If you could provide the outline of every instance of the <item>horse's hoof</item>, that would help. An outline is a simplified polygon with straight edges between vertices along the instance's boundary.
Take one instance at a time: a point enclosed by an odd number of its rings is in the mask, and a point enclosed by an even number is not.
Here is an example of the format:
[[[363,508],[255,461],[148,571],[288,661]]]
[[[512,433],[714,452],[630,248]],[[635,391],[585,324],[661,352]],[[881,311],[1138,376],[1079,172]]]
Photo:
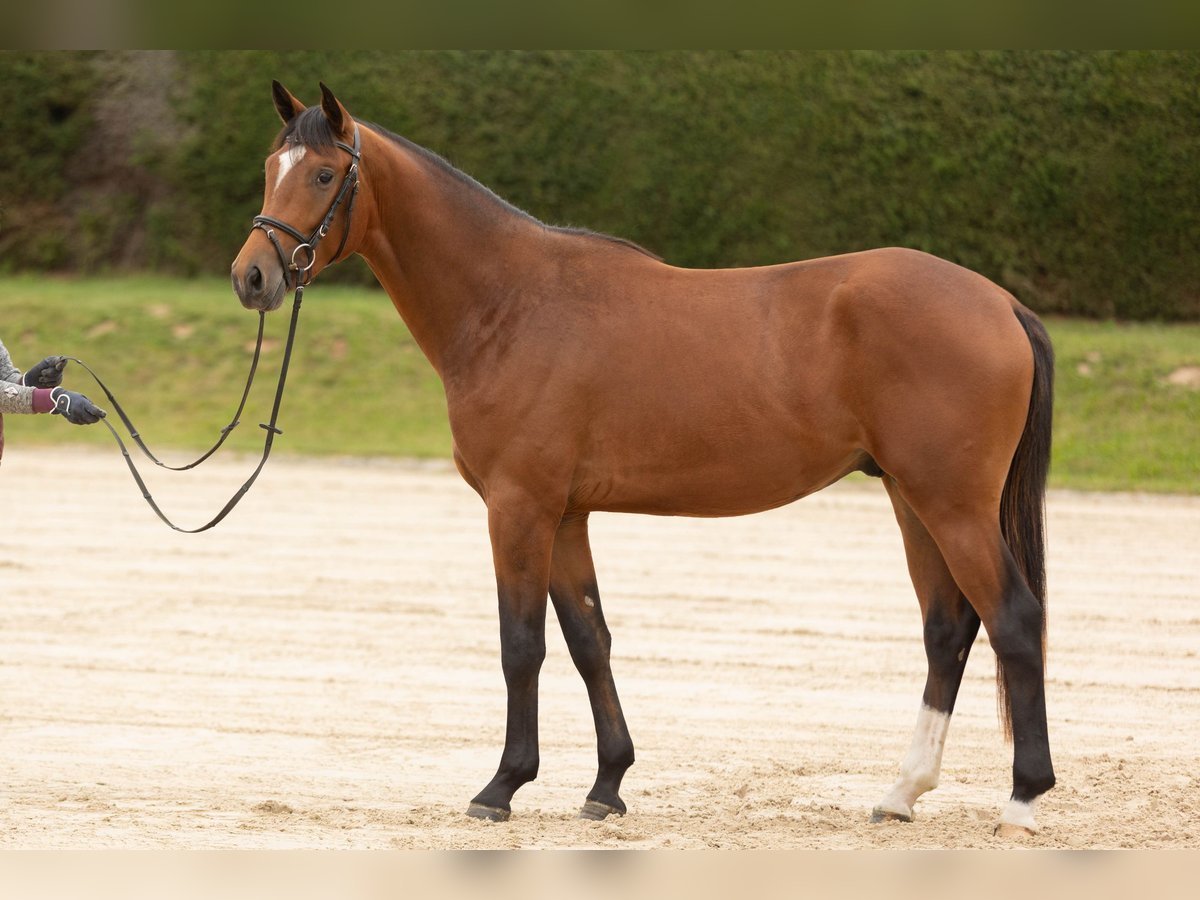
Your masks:
[[[869,822],[876,824],[887,821],[895,821],[909,823],[913,822],[913,817],[911,813],[906,815],[905,813],[885,809],[881,807],[877,807],[873,809]]]
[[[472,802],[467,809],[467,815],[471,817],[494,822],[503,822],[508,820],[511,815],[511,811]]]
[[[624,811],[612,806],[593,800],[587,800],[583,806],[579,814],[579,818],[588,820],[601,821],[608,817],[610,814],[623,815]]]
[[[994,835],[1001,838],[1010,839],[1022,839],[1032,837],[1036,834],[1036,829],[1021,825],[1001,822],[996,825],[994,831]]]
[[[1032,801],[1020,801],[1012,799],[1007,804],[999,817],[999,821],[994,830],[994,836],[1010,839],[1023,839],[1035,835],[1038,829],[1034,814],[1034,806]]]

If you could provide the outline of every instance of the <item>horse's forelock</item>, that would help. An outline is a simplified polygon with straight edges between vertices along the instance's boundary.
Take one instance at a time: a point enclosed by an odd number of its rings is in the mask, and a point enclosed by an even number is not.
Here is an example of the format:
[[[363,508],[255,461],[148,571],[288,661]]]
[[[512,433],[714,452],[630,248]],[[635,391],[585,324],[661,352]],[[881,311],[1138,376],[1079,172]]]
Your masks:
[[[306,108],[285,125],[276,138],[273,150],[278,150],[286,144],[307,146],[316,149],[325,149],[333,147],[335,143],[335,137],[331,125],[319,106]]]

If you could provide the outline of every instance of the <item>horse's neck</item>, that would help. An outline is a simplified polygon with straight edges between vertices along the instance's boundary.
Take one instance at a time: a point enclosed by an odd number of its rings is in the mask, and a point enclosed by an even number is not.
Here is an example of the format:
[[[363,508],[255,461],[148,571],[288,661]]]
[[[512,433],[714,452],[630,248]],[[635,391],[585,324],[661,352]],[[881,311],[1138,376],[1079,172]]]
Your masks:
[[[540,224],[516,212],[411,151],[388,142],[386,168],[364,171],[364,181],[373,194],[375,220],[360,250],[408,326],[419,346],[443,378],[469,355],[470,348],[462,346],[463,337],[473,331],[472,325],[491,313],[491,307],[500,302],[512,302],[519,294],[511,283],[528,276],[530,266],[535,264],[543,230]]]

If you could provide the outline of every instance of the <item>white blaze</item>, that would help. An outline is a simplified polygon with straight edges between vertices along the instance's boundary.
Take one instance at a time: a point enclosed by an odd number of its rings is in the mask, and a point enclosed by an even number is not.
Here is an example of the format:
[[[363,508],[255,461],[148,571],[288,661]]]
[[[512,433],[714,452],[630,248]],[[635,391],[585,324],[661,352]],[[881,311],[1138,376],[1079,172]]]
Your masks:
[[[279,153],[279,166],[275,184],[275,188],[277,189],[285,177],[292,168],[304,158],[307,148],[303,145],[294,145],[283,149]]]

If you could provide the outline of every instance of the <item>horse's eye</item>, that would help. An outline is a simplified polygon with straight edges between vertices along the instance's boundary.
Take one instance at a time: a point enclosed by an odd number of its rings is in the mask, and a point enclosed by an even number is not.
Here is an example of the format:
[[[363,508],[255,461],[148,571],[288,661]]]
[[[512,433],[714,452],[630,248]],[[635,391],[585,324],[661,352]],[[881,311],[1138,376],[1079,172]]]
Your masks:
[[[328,171],[323,171],[318,174],[317,179],[318,183],[325,185],[330,183],[333,179],[333,173]]]

